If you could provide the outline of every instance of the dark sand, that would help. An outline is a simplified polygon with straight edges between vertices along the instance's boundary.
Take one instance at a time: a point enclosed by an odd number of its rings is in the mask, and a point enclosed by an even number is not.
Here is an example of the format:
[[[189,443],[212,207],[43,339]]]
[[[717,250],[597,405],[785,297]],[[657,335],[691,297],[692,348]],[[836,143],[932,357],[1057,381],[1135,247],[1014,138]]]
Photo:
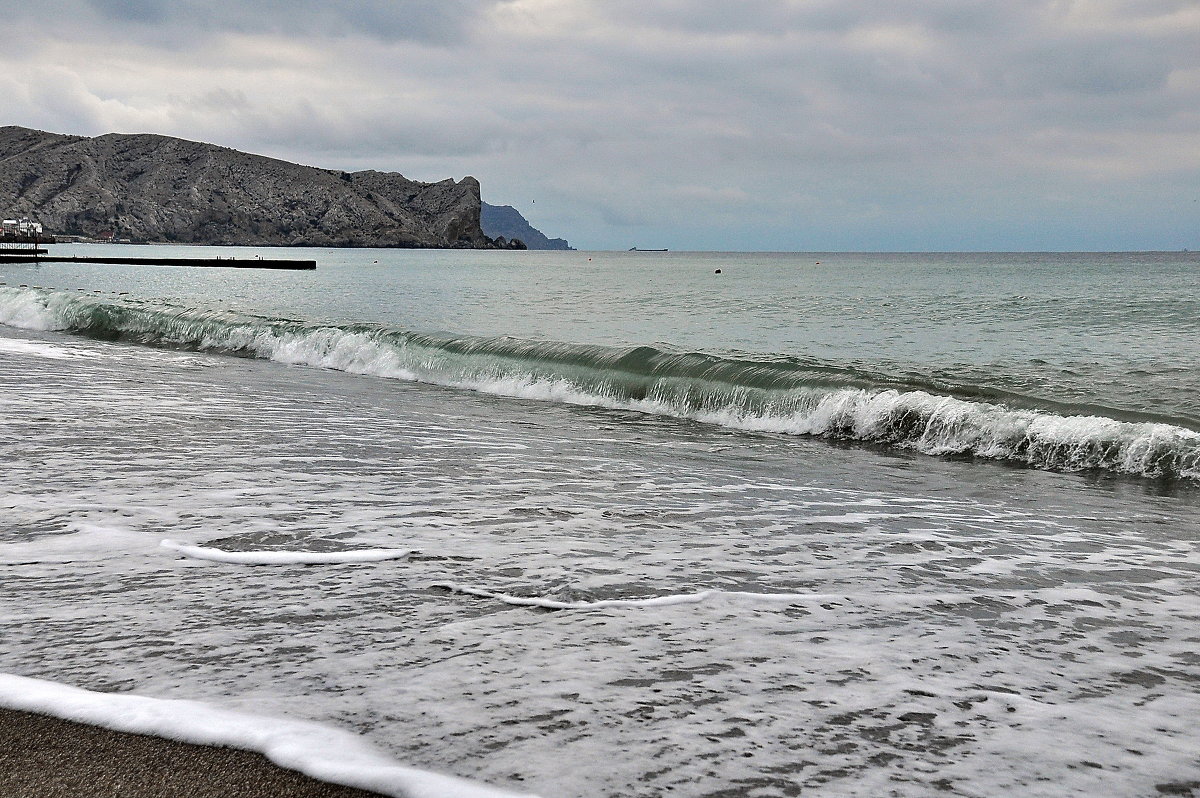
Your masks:
[[[260,754],[228,748],[191,745],[150,736],[117,732],[26,712],[0,709],[0,797],[13,798],[189,798],[196,796],[230,798],[379,798],[378,794],[318,781],[275,765]]]

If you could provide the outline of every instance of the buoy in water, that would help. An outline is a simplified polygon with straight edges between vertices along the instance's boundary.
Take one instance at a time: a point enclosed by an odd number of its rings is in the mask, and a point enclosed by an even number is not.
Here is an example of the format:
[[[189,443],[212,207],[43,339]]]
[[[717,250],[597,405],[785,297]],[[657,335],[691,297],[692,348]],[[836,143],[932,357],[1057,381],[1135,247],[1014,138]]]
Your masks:
[[[719,269],[716,269],[714,273],[717,274],[721,274],[722,272],[722,270],[718,268]]]

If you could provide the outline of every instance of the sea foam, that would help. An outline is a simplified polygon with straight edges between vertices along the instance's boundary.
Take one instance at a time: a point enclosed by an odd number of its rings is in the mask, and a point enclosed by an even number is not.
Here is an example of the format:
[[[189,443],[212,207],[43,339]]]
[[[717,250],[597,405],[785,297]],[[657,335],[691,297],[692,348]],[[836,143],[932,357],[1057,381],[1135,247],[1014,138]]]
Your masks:
[[[364,549],[333,552],[293,551],[229,551],[211,547],[182,544],[169,539],[161,540],[160,546],[190,558],[230,564],[249,565],[334,564],[372,563],[390,560],[404,559],[414,552],[409,549]]]
[[[230,747],[259,752],[278,765],[327,782],[374,791],[398,798],[515,798],[518,794],[453,777],[406,767],[386,758],[361,738],[341,730],[311,722],[238,713],[194,701],[161,699],[127,694],[99,693],[58,683],[0,673],[0,706],[57,717],[123,732],[152,735],[187,743]]]
[[[879,594],[781,593],[720,590],[712,589],[689,593],[671,594],[634,599],[605,599],[589,601],[566,601],[540,596],[519,596],[497,592],[462,584],[439,582],[430,586],[458,594],[490,599],[513,606],[557,610],[595,610],[621,608],[636,609],[648,609],[686,605],[696,605],[719,601],[742,602],[761,605],[827,604],[848,602],[857,604],[918,606],[967,600],[970,596],[963,594],[933,594],[918,596],[898,594]]]

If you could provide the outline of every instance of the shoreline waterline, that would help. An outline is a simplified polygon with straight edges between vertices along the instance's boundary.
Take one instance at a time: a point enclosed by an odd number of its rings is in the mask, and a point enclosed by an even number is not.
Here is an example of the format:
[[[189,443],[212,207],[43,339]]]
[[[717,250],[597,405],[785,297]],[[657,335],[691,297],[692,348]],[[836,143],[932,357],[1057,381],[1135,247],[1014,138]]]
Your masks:
[[[120,795],[124,798],[157,798],[168,795],[190,798],[259,798],[271,795],[285,795],[295,798],[370,798],[383,795],[316,780],[273,764],[259,754],[238,749],[181,743],[166,738],[119,732],[36,713],[0,708],[0,793],[15,796],[53,795],[70,796]]]
[[[64,684],[0,673],[0,727],[8,720],[31,725],[50,737],[87,737],[68,724],[49,729],[30,718],[15,718],[11,713],[25,713],[114,732],[105,742],[120,751],[137,745],[124,735],[147,735],[166,742],[260,754],[274,766],[324,783],[353,789],[327,792],[332,798],[379,795],[401,798],[518,798],[517,794],[451,777],[405,767],[385,757],[356,735],[313,722],[249,715],[191,701],[90,691]],[[250,771],[247,775],[263,782],[305,786],[302,780],[282,777],[248,758],[209,751],[183,754],[184,758],[231,762]],[[87,768],[89,757],[82,751],[72,753],[70,743],[62,749],[69,757],[67,767]],[[122,763],[110,763],[99,771],[108,778],[123,784]],[[182,748],[142,743],[156,751],[143,756],[179,755]],[[5,753],[19,764],[21,751]],[[81,775],[64,773],[64,780],[75,781]],[[192,777],[193,785],[205,779]]]

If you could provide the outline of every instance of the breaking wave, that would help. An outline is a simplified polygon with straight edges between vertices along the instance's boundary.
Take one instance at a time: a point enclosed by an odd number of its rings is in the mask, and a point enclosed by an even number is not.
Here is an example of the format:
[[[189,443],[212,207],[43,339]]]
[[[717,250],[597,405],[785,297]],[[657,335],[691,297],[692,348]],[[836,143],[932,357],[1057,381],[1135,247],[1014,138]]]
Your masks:
[[[1037,468],[1075,471],[1095,469],[1155,478],[1200,480],[1200,433],[1172,420],[1150,419],[1093,407],[1073,407],[981,387],[906,380],[799,358],[775,357],[733,359],[700,353],[676,353],[649,347],[618,348],[542,341],[429,334],[369,325],[325,325],[129,299],[0,286],[0,323],[30,329],[62,330],[97,338],[232,354],[369,375],[425,382],[506,396],[639,411],[747,430],[868,442],[938,455],[963,455],[1022,463]]]

